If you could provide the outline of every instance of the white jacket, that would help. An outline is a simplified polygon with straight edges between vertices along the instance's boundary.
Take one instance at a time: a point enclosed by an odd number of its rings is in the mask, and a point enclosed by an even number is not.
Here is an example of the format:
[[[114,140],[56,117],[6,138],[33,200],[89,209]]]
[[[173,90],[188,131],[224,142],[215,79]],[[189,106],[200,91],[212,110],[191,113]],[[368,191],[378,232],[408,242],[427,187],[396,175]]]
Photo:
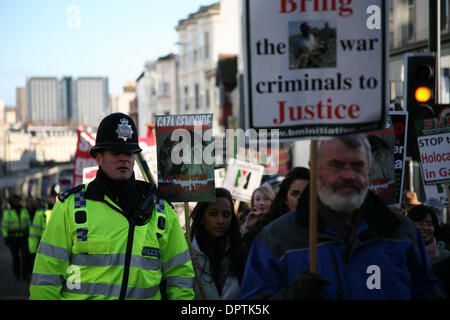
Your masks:
[[[237,300],[239,297],[240,285],[237,277],[228,275],[222,290],[222,295],[220,295],[213,279],[210,274],[210,259],[205,253],[200,250],[197,240],[196,241],[195,235],[192,244],[192,249],[191,258],[194,268],[196,274],[200,280],[205,290],[208,300]],[[206,297],[202,297],[197,280],[196,280],[194,284],[195,300],[204,300]]]

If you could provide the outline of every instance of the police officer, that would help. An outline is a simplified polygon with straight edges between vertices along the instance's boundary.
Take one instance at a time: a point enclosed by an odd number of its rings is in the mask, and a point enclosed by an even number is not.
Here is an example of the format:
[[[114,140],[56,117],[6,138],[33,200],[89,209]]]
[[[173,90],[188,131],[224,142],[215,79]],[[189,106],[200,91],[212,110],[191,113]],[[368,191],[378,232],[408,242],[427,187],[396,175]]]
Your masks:
[[[57,200],[58,195],[61,193],[62,189],[60,183],[54,183],[50,189],[49,201],[44,205],[40,205],[37,209],[34,216],[29,230],[28,245],[31,258],[32,265],[34,265],[35,258],[38,246],[41,240],[43,233],[48,222],[50,218],[53,207]]]
[[[100,166],[95,180],[88,184],[78,186],[60,195],[43,235],[36,257],[30,289],[30,299],[161,299],[163,295],[169,299],[194,299],[193,287],[194,273],[186,241],[174,210],[160,195],[155,187],[146,182],[135,180],[133,169],[135,160],[135,153],[140,152],[136,126],[130,117],[122,113],[113,113],[103,119],[99,126],[95,143],[90,152]]]
[[[28,210],[22,206],[21,197],[17,195],[13,195],[10,199],[10,208],[3,212],[2,227],[2,232],[5,243],[10,249],[13,260],[13,272],[17,280],[29,280],[30,271],[30,256],[28,250],[28,246],[27,242],[30,223],[30,218]]]

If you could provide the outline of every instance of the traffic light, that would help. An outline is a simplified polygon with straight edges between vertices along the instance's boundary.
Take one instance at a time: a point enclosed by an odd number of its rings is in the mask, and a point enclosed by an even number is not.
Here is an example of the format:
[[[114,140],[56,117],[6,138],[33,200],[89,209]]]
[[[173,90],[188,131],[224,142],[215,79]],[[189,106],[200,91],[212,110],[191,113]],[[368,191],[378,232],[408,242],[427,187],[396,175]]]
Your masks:
[[[409,113],[408,120],[407,155],[418,161],[419,154],[414,124],[415,121],[437,117],[437,111],[438,105],[435,104],[435,57],[434,53],[407,53],[405,57],[404,95],[406,108]]]

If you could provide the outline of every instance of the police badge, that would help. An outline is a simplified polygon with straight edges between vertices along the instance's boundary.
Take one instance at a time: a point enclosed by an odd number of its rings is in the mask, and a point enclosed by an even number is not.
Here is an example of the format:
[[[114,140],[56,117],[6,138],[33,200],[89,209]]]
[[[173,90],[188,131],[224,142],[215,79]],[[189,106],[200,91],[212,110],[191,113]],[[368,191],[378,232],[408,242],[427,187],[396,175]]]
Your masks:
[[[116,132],[118,135],[118,139],[122,138],[125,141],[132,138],[133,131],[131,125],[128,125],[128,120],[124,118],[123,118],[120,120],[121,124],[118,124],[118,128],[117,128]]]

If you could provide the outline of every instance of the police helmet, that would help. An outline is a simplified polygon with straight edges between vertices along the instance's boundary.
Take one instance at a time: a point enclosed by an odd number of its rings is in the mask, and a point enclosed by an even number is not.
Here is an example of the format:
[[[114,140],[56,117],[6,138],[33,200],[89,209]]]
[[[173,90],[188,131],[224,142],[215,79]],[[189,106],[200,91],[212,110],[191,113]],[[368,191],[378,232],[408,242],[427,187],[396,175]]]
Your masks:
[[[134,122],[131,117],[123,113],[117,112],[118,113],[113,113],[107,116],[101,121],[97,131],[96,144],[90,150],[91,156],[95,157],[96,152],[107,150],[111,150],[129,153],[134,153],[142,151],[138,143],[138,133]]]

